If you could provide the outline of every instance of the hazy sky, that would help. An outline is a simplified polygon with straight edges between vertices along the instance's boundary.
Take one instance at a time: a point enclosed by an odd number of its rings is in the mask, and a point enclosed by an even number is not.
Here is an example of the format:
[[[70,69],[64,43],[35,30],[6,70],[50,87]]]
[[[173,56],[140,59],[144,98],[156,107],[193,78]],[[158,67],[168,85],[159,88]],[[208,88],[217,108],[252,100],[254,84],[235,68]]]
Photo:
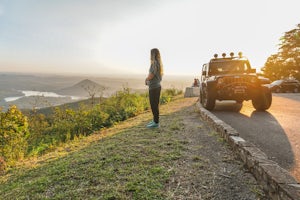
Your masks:
[[[202,64],[208,61],[214,53],[233,52],[242,51],[250,60],[253,66],[262,67],[269,55],[277,52],[280,37],[287,31],[296,28],[296,24],[300,23],[299,0],[191,0],[0,0],[0,72],[8,71],[19,72],[75,73],[100,75],[109,73],[146,74],[149,67],[150,49],[155,47],[160,49],[166,74],[181,74],[199,76]]]

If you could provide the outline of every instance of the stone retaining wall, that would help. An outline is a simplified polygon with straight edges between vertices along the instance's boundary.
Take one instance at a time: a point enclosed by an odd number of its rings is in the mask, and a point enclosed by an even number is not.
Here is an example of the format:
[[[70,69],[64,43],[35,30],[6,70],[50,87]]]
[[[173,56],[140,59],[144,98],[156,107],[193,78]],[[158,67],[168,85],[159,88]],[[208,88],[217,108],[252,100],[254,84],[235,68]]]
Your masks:
[[[185,99],[187,97],[198,97],[200,94],[200,88],[198,87],[186,87],[184,95]]]
[[[230,145],[233,149],[239,156],[246,166],[251,172],[257,180],[259,184],[263,187],[264,191],[269,195],[271,199],[276,200],[300,200],[300,185],[296,179],[290,175],[288,171],[282,168],[276,163],[268,159],[267,155],[258,148],[253,144],[244,140],[243,138],[239,137],[239,133],[233,128],[202,107],[198,101],[197,105],[200,111],[201,117],[211,125]]]

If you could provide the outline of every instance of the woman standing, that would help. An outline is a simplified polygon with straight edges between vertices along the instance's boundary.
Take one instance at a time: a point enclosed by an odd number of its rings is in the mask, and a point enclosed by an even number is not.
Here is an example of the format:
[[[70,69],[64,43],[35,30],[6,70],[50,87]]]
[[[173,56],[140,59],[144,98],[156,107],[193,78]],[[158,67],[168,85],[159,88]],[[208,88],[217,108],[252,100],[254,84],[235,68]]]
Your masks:
[[[147,124],[147,128],[154,128],[159,127],[159,104],[161,89],[161,85],[160,83],[162,79],[163,71],[163,65],[161,59],[160,53],[158,49],[154,48],[155,49],[151,49],[151,63],[148,76],[147,77],[145,81],[145,84],[149,86],[149,96],[150,104],[153,116],[153,120],[151,122]]]

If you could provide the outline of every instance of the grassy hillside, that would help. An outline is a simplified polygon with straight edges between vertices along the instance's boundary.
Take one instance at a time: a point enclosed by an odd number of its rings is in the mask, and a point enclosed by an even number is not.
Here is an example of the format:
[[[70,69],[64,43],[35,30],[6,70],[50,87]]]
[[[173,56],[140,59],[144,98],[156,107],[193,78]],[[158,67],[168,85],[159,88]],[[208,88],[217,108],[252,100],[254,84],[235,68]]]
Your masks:
[[[39,158],[24,161],[15,169],[0,177],[0,199],[129,199],[202,199],[214,199],[216,192],[226,199],[239,199],[243,197],[254,200],[258,193],[257,186],[253,179],[246,173],[242,171],[242,165],[236,162],[231,152],[222,144],[222,140],[216,139],[216,135],[205,128],[192,107],[196,100],[195,98],[185,99],[181,97],[174,102],[161,106],[161,127],[157,129],[146,129],[145,125],[151,118],[151,113],[147,112],[123,122],[112,128],[102,130],[88,137],[76,140],[58,148],[53,152]],[[230,198],[226,195],[235,194],[235,198]]]
[[[164,184],[167,180],[170,174],[171,163],[180,157],[184,142],[173,137],[174,130],[180,130],[180,123],[179,119],[173,119],[171,125],[172,127],[156,129],[146,129],[145,125],[151,118],[150,111],[129,120],[111,129],[103,130],[87,138],[70,143],[58,149],[54,152],[36,160],[28,160],[21,163],[19,168],[10,172],[5,176],[1,177],[1,187],[0,191],[2,199],[26,199],[53,198],[60,199],[73,198],[83,199],[100,197],[104,199],[124,199],[129,198],[156,199],[160,199],[164,197]],[[164,105],[164,113],[167,114],[169,105]],[[180,107],[184,107],[184,103]]]

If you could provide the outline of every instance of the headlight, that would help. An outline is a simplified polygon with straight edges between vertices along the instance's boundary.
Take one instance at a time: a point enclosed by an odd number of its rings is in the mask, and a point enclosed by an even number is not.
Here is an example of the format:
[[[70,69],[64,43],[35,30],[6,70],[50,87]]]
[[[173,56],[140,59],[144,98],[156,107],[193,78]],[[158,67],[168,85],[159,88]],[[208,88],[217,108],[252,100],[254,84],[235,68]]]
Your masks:
[[[257,78],[255,77],[251,77],[250,80],[251,83],[256,83],[257,82]]]
[[[220,85],[224,83],[224,79],[222,78],[218,78],[217,83],[218,84]]]

